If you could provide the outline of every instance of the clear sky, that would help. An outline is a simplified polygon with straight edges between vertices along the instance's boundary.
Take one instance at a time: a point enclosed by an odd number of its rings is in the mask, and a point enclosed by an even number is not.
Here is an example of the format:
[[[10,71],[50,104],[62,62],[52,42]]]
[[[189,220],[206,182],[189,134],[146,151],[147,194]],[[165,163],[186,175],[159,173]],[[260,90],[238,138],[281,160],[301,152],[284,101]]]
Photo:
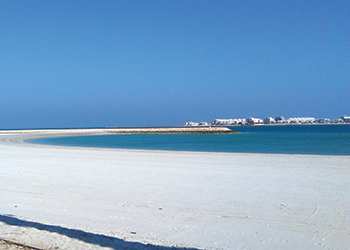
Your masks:
[[[21,0],[0,0],[0,129],[19,128],[98,127],[113,126],[154,126],[181,125],[188,121],[212,121],[216,118],[236,118],[277,116],[294,117],[306,116],[336,118],[350,113],[350,3],[342,0],[308,1],[300,0],[246,0],[113,0],[92,1],[88,0]]]

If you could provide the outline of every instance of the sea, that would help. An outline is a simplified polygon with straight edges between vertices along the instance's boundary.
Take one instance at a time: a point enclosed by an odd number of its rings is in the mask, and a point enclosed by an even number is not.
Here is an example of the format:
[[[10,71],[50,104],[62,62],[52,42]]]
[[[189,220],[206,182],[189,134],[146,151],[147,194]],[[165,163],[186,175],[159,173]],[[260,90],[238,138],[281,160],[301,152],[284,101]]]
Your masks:
[[[136,135],[118,134],[91,136],[57,137],[32,139],[31,143],[54,145],[84,147],[110,148],[152,150],[183,151],[218,152],[253,153],[286,154],[336,155],[350,155],[350,125],[295,125],[293,126],[283,125],[281,126],[250,126],[230,127],[230,129],[241,132],[238,134],[164,134],[138,134]]]

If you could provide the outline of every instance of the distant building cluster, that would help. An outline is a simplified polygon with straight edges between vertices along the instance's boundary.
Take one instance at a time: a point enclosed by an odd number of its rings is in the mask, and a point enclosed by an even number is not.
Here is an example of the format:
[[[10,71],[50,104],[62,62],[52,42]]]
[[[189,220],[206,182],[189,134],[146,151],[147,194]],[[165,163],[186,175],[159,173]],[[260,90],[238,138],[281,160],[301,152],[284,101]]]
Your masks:
[[[294,117],[286,119],[282,116],[276,117],[275,118],[271,117],[267,117],[264,119],[251,117],[245,118],[223,119],[215,119],[213,123],[203,122],[188,122],[184,125],[189,126],[227,126],[262,125],[281,124],[289,125],[287,124],[293,125],[302,124],[306,125],[307,124],[343,124],[350,123],[350,116],[345,115],[340,118],[332,120],[328,118],[324,118],[302,117]]]

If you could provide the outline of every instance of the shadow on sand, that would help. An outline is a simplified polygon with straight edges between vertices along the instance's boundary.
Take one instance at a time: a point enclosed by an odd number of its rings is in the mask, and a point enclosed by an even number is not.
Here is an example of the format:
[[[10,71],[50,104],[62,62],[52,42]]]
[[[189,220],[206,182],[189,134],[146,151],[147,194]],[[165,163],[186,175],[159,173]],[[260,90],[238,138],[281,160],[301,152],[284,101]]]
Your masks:
[[[198,250],[200,249],[192,248],[173,247],[159,246],[150,244],[146,244],[135,242],[130,242],[117,238],[100,234],[96,234],[87,232],[81,230],[65,228],[65,227],[50,225],[18,219],[12,215],[0,215],[0,221],[8,225],[24,227],[33,228],[59,234],[75,239],[91,244],[98,245],[102,247],[108,247],[112,249],[119,250],[131,250],[135,249],[140,250],[188,250]]]

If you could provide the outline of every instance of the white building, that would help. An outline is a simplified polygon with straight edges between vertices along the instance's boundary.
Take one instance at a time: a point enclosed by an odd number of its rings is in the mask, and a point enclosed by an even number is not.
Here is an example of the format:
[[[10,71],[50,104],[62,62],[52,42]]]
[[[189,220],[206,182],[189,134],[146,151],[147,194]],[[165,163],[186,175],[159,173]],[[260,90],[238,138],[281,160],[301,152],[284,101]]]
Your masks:
[[[344,115],[346,116],[342,116],[342,120],[346,123],[350,123],[350,116]]]
[[[264,124],[272,124],[276,123],[275,119],[271,117],[266,117],[264,120]]]
[[[280,123],[278,124],[282,123],[285,123],[285,118],[282,116],[277,117],[275,119],[276,123]]]
[[[197,126],[200,124],[198,122],[194,122],[190,121],[192,122],[186,122],[185,126]]]
[[[263,124],[263,120],[259,118],[250,117],[249,116],[246,120],[249,125],[262,124]]]
[[[238,118],[239,119],[215,119],[214,122],[215,125],[237,125],[246,124],[246,119],[242,119]]]
[[[322,123],[320,124],[329,123],[332,121],[328,118],[321,118],[317,120],[317,123]]]
[[[333,118],[332,123],[340,124],[344,123],[344,120],[340,118],[336,118],[338,119],[334,119]]]
[[[209,126],[209,123],[203,121],[199,123],[199,126]]]
[[[291,118],[287,119],[287,122],[291,124],[311,124],[315,122],[316,120],[315,118],[311,117],[293,117],[295,118]]]

